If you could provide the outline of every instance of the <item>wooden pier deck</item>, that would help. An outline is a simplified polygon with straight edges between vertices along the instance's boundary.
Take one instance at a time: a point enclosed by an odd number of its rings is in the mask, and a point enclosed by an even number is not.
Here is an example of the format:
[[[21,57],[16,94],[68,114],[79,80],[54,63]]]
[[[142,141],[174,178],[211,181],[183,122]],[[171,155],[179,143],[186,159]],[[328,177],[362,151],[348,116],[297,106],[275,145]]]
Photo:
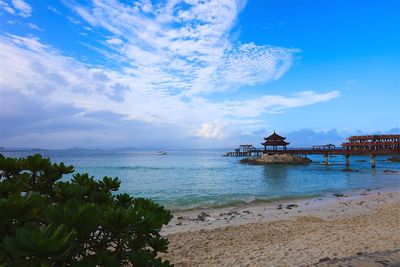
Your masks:
[[[324,149],[302,148],[291,148],[284,150],[283,149],[277,150],[263,150],[263,154],[296,154],[307,155],[311,154],[324,155],[350,155],[348,156],[355,155],[368,155],[366,156],[375,155],[393,155],[400,154],[400,149],[368,149],[352,150],[348,150],[340,148],[330,149]]]
[[[377,155],[400,155],[400,134],[373,135],[355,136],[351,136],[339,147],[332,144],[320,145],[303,148],[288,148],[289,142],[285,141],[286,137],[281,136],[275,132],[269,136],[264,138],[265,142],[261,143],[264,147],[264,149],[260,149],[248,144],[239,146],[235,151],[226,153],[225,156],[243,157],[256,156],[260,156],[266,154],[272,155],[276,154],[309,155],[323,155],[325,159],[323,163],[328,164],[329,155],[344,155],[346,160],[346,166],[348,167],[350,163],[349,156],[356,155],[366,155],[371,157],[372,167],[375,168]]]
[[[369,149],[349,150],[345,149],[338,147],[340,148],[328,149],[302,148],[278,149],[266,149],[268,150],[260,149],[255,149],[250,151],[244,152],[237,151],[231,152],[226,153],[225,156],[241,157],[260,156],[264,154],[271,154],[269,155],[278,154],[305,155],[323,155],[324,159],[323,163],[327,165],[329,164],[329,155],[345,155],[345,166],[348,167],[350,166],[350,156],[361,155],[371,156],[371,165],[374,169],[376,165],[376,156],[381,155],[400,155],[400,149]]]
[[[316,155],[368,155],[366,156],[375,155],[400,155],[400,149],[393,149],[387,150],[389,149],[383,150],[384,149],[372,150],[361,149],[359,150],[346,150],[341,148],[331,149],[324,149],[302,148],[291,148],[289,149],[279,149],[275,150],[271,149],[263,150],[265,149],[257,149],[245,152],[235,151],[226,153],[225,156],[239,157],[254,156],[260,156],[264,154],[288,154],[309,155],[313,154]]]

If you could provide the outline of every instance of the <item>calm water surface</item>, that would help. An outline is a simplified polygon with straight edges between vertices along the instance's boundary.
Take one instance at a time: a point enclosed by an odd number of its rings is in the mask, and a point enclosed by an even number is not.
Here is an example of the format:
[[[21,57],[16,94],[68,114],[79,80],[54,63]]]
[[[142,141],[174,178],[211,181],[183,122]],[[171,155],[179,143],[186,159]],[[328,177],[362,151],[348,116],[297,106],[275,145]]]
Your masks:
[[[369,188],[373,189],[382,188],[400,188],[400,174],[384,173],[384,170],[400,170],[400,163],[391,163],[386,161],[387,156],[377,157],[377,168],[372,171],[369,157],[359,156],[351,157],[351,168],[359,172],[343,172],[344,164],[344,157],[338,156],[329,159],[332,164],[328,166],[322,165],[323,156],[313,155],[309,157],[315,162],[307,166],[297,165],[281,165],[261,166],[240,164],[240,158],[230,157],[222,157],[223,151],[169,151],[165,156],[155,155],[153,151],[135,151],[131,152],[119,151],[39,151],[43,156],[50,157],[52,161],[73,165],[77,172],[87,172],[99,179],[105,176],[118,177],[122,180],[121,191],[129,193],[135,196],[148,197],[172,209],[182,209],[244,203],[253,201],[312,196],[342,191]],[[1,152],[4,156],[21,157],[38,152],[26,151]]]

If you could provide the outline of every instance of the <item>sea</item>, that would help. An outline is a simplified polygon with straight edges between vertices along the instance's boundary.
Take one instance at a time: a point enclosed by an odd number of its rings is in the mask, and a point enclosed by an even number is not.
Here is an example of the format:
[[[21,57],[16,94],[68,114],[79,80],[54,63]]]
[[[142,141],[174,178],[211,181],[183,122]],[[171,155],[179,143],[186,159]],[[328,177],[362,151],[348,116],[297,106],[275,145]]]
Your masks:
[[[39,153],[55,162],[63,162],[68,165],[73,165],[76,173],[88,173],[98,179],[105,176],[118,177],[121,181],[120,192],[125,192],[137,197],[150,198],[171,210],[181,210],[222,206],[240,205],[245,203],[314,197],[341,192],[363,189],[400,189],[400,174],[388,171],[400,171],[400,163],[393,163],[386,161],[390,156],[378,156],[376,168],[371,169],[371,159],[367,156],[350,156],[350,167],[353,171],[345,173],[345,158],[341,156],[330,156],[328,166],[322,164],[323,158],[320,154],[308,156],[314,162],[308,165],[269,165],[265,166],[241,164],[239,157],[226,157],[222,156],[227,150],[168,150],[166,155],[156,155],[154,151],[100,150],[54,150],[30,151],[0,151],[6,157],[23,157]],[[72,174],[62,178],[66,180],[70,179]]]

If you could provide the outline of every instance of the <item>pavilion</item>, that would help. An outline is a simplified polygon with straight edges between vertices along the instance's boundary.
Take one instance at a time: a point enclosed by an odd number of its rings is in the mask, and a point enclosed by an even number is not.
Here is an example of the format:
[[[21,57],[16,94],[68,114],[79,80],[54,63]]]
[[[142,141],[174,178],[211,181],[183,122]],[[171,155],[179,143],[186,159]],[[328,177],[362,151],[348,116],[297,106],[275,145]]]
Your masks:
[[[264,150],[267,150],[267,146],[271,146],[273,150],[278,150],[278,146],[282,146],[282,150],[286,150],[286,146],[290,143],[285,141],[286,137],[283,137],[279,135],[274,131],[274,133],[269,136],[264,138],[265,142],[261,144],[264,146]]]

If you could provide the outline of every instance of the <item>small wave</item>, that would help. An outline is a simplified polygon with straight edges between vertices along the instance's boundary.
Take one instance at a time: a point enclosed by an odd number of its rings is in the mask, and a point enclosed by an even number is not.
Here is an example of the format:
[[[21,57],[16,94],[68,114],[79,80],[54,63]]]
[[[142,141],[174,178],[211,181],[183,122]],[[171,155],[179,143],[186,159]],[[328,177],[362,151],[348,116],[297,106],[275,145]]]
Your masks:
[[[172,168],[168,168],[156,167],[140,166],[117,166],[119,167],[115,167],[114,169],[119,170],[159,170],[170,169],[174,169]]]
[[[181,166],[177,167],[173,166],[169,167],[163,167],[145,166],[120,166],[116,167],[110,167],[116,170],[178,170],[182,171],[186,170],[195,171],[204,171],[202,172],[209,171],[223,171],[228,169],[229,168],[213,167],[202,167],[204,166],[198,167],[183,167]]]
[[[227,199],[221,200],[223,199],[203,201],[188,203],[186,201],[183,201],[171,203],[165,203],[165,206],[173,211],[182,211],[204,209],[208,209],[230,207],[237,207],[262,203],[270,203],[278,201],[292,200],[305,199],[319,197],[319,194],[310,194],[306,195],[297,195],[277,196],[263,197],[265,196],[249,197],[243,198]],[[182,202],[186,202],[187,203],[182,203]]]

